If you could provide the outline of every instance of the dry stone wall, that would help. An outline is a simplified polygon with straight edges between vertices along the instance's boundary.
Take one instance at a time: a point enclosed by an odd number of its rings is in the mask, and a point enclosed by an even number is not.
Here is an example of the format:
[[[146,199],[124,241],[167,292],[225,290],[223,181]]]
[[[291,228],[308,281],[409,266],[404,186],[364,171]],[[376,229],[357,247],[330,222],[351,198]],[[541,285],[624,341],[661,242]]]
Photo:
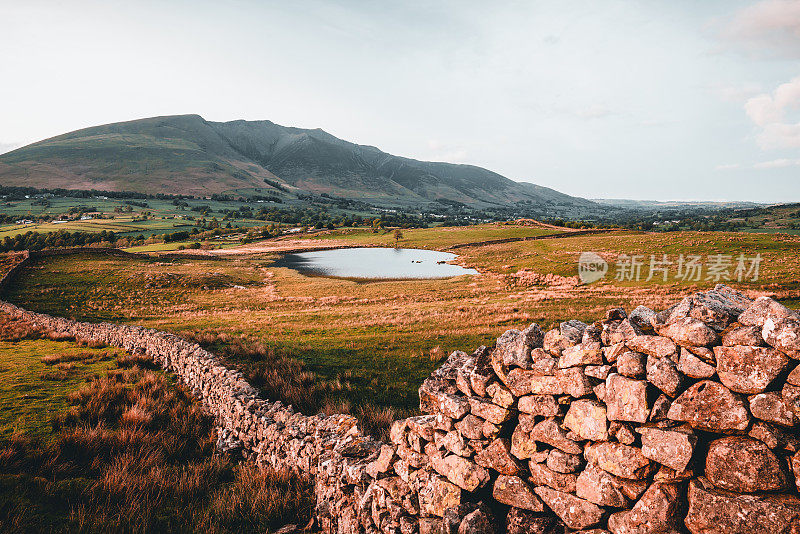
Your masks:
[[[393,423],[390,443],[380,443],[362,434],[351,415],[305,416],[280,403],[263,400],[239,372],[224,367],[215,355],[172,334],[134,326],[83,323],[30,312],[2,302],[0,311],[24,318],[48,330],[101,342],[151,357],[186,383],[218,422],[223,443],[240,447],[260,465],[296,470],[315,478],[317,524],[322,531],[340,533],[556,533],[571,532],[627,534],[685,532],[700,533],[800,533],[800,500],[797,489],[800,472],[800,441],[797,424],[800,410],[800,315],[768,298],[750,299],[722,285],[711,291],[698,293],[659,313],[644,307],[609,310],[604,319],[590,325],[573,319],[546,333],[536,325],[504,333],[493,348],[482,347],[471,354],[457,351],[419,387],[421,415]]]

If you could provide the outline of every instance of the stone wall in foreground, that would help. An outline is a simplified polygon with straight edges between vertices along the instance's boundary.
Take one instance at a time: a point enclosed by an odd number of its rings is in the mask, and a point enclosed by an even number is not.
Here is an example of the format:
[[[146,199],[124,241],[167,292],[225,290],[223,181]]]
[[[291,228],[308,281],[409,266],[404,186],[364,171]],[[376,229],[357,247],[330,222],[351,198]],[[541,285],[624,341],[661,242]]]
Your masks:
[[[800,367],[800,315],[768,298],[752,300],[722,285],[712,291],[698,293],[659,313],[642,306],[628,313],[621,309],[609,310],[604,319],[589,325],[573,319],[546,333],[536,325],[504,333],[493,348],[482,347],[471,354],[456,352],[419,387],[422,415],[394,422],[389,444],[363,436],[352,416],[304,416],[279,403],[262,400],[239,372],[225,368],[213,354],[172,334],[133,326],[82,323],[29,312],[3,302],[0,311],[21,316],[45,329],[102,342],[151,357],[189,386],[215,418],[227,443],[239,443],[258,464],[299,471],[315,478],[317,525],[327,533],[514,533],[611,532],[615,534],[687,532],[694,533],[800,533],[800,506],[796,474],[800,476]]]

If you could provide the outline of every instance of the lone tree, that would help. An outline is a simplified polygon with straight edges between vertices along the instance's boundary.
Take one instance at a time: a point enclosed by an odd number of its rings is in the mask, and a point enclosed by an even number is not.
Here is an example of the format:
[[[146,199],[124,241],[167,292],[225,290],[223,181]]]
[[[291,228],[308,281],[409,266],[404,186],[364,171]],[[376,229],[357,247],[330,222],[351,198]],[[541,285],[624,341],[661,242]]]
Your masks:
[[[403,234],[400,228],[398,228],[393,231],[393,236],[395,239],[397,245],[402,238],[403,240]]]

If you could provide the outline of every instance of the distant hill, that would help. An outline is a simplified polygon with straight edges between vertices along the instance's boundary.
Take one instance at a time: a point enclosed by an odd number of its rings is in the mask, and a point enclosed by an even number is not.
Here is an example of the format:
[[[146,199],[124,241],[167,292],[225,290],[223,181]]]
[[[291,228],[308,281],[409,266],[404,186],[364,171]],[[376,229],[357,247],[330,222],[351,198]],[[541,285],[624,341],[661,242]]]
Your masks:
[[[530,205],[554,215],[577,215],[604,209],[595,203],[532,184],[516,182],[488,170],[475,166],[420,161],[388,154],[374,147],[349,143],[319,129],[312,130],[281,126],[268,121],[209,122],[196,114],[150,118],[87,128],[31,144],[0,156],[0,185],[158,193],[179,193],[203,196],[219,193],[255,194],[256,189],[281,196],[302,193],[325,194],[383,205],[411,206],[427,204],[433,201],[458,202],[476,208]]]
[[[746,201],[666,201],[644,200],[620,199],[590,199],[594,202],[599,204],[627,209],[636,209],[649,211],[653,211],[661,209],[701,209],[750,208],[762,207],[766,204]]]

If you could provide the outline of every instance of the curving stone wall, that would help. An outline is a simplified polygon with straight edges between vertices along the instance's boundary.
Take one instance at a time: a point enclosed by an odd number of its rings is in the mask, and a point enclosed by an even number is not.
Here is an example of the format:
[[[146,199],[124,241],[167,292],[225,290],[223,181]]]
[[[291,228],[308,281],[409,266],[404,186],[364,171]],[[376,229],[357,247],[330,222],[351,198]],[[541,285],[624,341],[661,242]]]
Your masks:
[[[394,422],[389,444],[362,435],[351,415],[305,416],[278,402],[263,401],[239,372],[223,367],[215,355],[172,334],[134,326],[83,323],[29,312],[0,301],[0,311],[24,318],[48,330],[97,341],[147,355],[178,376],[216,418],[225,442],[240,445],[258,464],[299,471],[315,478],[316,520],[324,533],[555,533],[572,532],[628,534],[681,532],[702,533],[800,533],[800,505],[796,474],[800,474],[800,366],[800,315],[767,297],[753,300],[722,285],[713,290],[696,294],[659,313],[641,306],[628,314],[620,308],[609,310],[604,319],[590,325],[573,319],[546,333],[536,325],[504,333],[493,348],[482,347],[471,354],[457,351],[419,387],[421,415]]]

